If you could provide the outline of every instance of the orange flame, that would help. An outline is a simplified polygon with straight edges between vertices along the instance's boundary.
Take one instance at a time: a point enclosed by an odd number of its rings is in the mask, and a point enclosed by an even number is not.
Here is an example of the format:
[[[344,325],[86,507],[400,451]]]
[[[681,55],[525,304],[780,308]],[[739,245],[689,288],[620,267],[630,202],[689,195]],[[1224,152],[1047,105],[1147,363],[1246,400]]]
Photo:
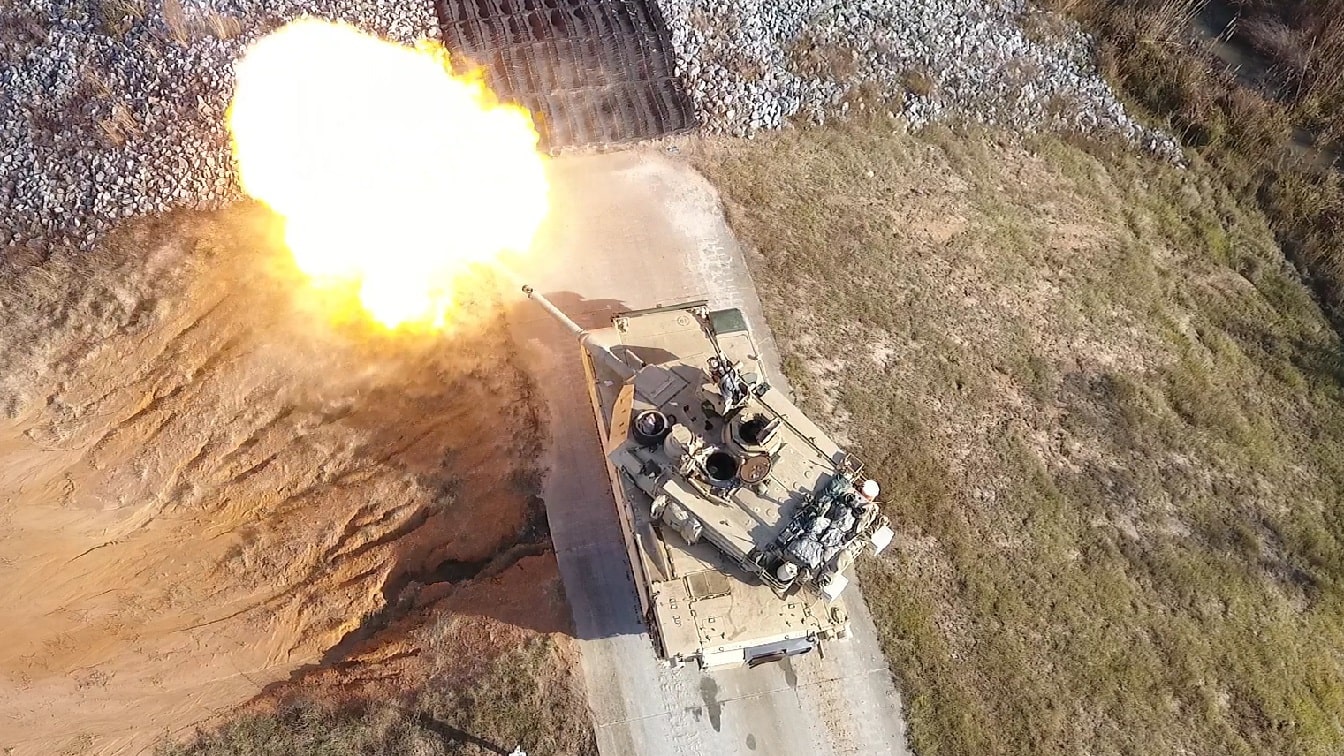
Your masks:
[[[446,50],[429,40],[410,48],[373,37],[346,25],[306,18],[289,24],[253,44],[236,66],[237,84],[228,117],[237,167],[244,190],[285,218],[285,240],[299,268],[319,282],[355,283],[364,310],[389,329],[408,323],[442,327],[449,319],[453,281],[473,263],[491,260],[504,251],[526,251],[548,210],[548,187],[532,117],[521,107],[499,103],[477,74],[454,74]]]

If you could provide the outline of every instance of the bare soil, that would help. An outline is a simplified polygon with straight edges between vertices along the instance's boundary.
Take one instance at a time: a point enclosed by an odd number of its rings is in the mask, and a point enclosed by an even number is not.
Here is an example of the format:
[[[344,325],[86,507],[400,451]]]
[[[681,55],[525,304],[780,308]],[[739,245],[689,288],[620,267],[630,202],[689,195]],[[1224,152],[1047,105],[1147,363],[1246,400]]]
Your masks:
[[[183,214],[126,227],[94,254],[33,260],[9,249],[0,272],[0,597],[6,641],[0,651],[0,746],[15,754],[138,752],[163,737],[175,738],[268,690],[255,707],[292,698],[294,686],[355,690],[375,678],[388,689],[409,689],[429,678],[414,662],[430,644],[463,644],[471,652],[438,656],[439,678],[460,659],[462,680],[476,679],[470,668],[520,649],[539,648],[525,668],[570,690],[566,611],[548,544],[537,482],[541,433],[531,387],[516,364],[491,285],[462,292],[460,320],[450,333],[387,335],[354,318],[334,319],[351,293],[313,289],[279,248],[275,219],[257,207],[244,205],[216,215]],[[581,694],[572,718],[586,731]]]

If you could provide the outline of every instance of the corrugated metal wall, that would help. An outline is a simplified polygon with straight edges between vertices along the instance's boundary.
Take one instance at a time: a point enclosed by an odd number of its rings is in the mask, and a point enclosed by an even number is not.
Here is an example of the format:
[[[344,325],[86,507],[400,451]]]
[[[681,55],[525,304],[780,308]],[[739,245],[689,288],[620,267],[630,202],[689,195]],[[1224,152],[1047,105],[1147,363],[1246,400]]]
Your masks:
[[[674,73],[671,43],[661,15],[652,0],[435,0],[444,42],[452,53],[465,56],[485,68],[489,85],[502,99],[519,103],[534,112],[545,147],[553,152],[568,147],[615,144],[659,137],[689,130],[696,125],[693,106]]]

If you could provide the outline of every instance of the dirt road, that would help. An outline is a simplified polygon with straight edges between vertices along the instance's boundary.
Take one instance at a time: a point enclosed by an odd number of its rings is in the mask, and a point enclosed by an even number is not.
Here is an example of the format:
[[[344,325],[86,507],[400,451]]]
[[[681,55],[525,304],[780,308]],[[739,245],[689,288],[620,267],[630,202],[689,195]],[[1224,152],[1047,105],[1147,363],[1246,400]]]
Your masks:
[[[657,664],[646,628],[642,625],[573,338],[521,297],[511,316],[513,332],[548,404],[552,434],[548,455],[550,472],[543,491],[557,555],[574,619],[599,747],[603,754],[906,754],[901,704],[861,597],[856,590],[846,602],[856,633],[848,642],[827,644],[824,658],[815,654],[755,669],[704,673],[696,669],[666,670]],[[714,307],[742,307],[777,377],[778,359],[745,265],[711,186],[688,166],[653,149],[612,154],[562,157],[552,164],[555,206],[536,257],[520,272],[583,326],[601,326],[616,311],[707,297]]]

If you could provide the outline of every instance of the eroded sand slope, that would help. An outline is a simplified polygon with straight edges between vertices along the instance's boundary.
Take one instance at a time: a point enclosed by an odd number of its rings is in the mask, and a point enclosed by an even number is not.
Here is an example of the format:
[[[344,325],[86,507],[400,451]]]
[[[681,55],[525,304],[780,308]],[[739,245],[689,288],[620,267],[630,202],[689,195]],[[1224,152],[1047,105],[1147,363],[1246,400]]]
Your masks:
[[[0,280],[0,622],[0,745],[24,753],[133,751],[253,696],[262,686],[327,657],[396,616],[398,595],[423,583],[461,579],[454,565],[481,562],[521,540],[537,539],[534,460],[538,436],[524,375],[512,364],[496,302],[482,294],[463,304],[470,316],[452,334],[390,338],[353,323],[339,324],[275,246],[273,220],[253,207],[215,217],[183,216],[126,231],[99,254],[26,265],[9,255]]]

